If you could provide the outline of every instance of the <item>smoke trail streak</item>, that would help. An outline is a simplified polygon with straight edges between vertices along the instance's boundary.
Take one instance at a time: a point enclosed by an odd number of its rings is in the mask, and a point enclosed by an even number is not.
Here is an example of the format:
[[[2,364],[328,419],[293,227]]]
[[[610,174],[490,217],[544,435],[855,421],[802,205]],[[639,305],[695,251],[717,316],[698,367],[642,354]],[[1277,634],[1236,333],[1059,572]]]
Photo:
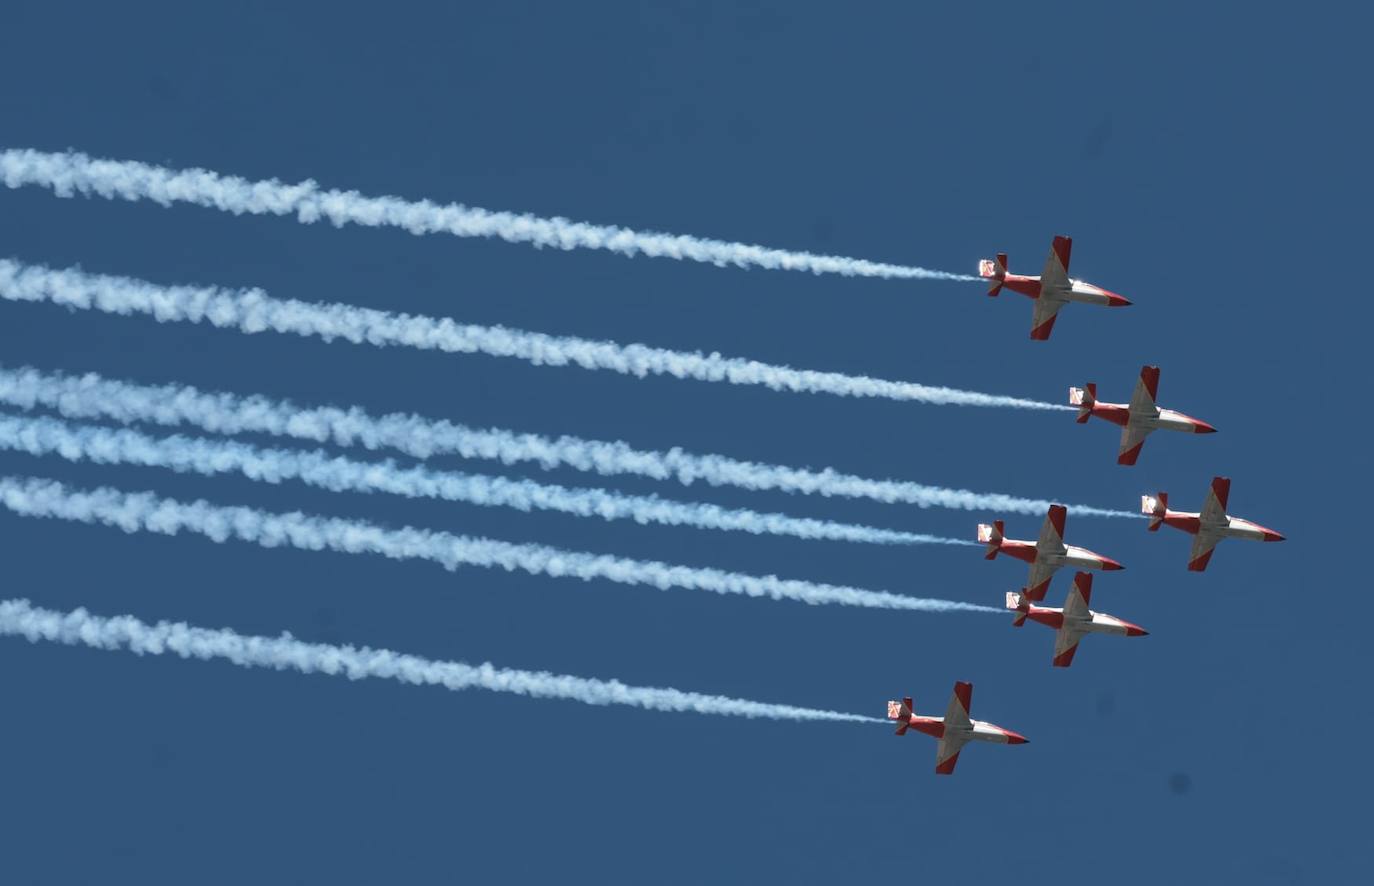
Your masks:
[[[398,227],[418,236],[441,232],[463,237],[498,237],[509,242],[527,242],[537,247],[602,249],[631,257],[639,255],[697,261],[722,266],[752,267],[883,278],[978,281],[968,275],[678,235],[655,233],[506,212],[497,212],[456,204],[440,206],[427,201],[412,202],[395,197],[370,198],[351,191],[321,190],[313,180],[290,186],[275,180],[253,181],[200,169],[175,170],[132,161],[99,160],[76,152],[53,153],[22,149],[0,151],[0,176],[11,189],[30,184],[50,188],[61,198],[78,194],[130,201],[151,200],[163,206],[186,203],[242,214],[293,216],[305,225],[325,218],[339,228],[350,223],[370,227]]]
[[[576,366],[591,370],[604,370],[639,378],[655,374],[700,381],[763,386],[776,391],[868,397],[935,404],[1065,411],[1074,407],[1005,396],[837,373],[796,369],[739,358],[528,332],[506,328],[459,324],[451,320],[392,313],[342,304],[275,299],[256,289],[237,290],[158,285],[126,277],[87,274],[76,270],[55,270],[0,259],[0,297],[14,301],[49,302],[68,307],[122,315],[145,314],[160,322],[183,321],[233,329],[249,334],[267,331],[355,343],[516,358],[541,366]]]
[[[303,642],[286,633],[278,637],[243,635],[228,629],[210,629],[163,621],[150,625],[131,616],[104,617],[90,614],[83,608],[65,613],[32,606],[28,600],[0,600],[0,635],[25,637],[31,642],[43,641],[112,651],[127,650],[141,656],[171,654],[186,659],[223,659],[243,667],[257,667],[308,674],[318,673],[358,680],[366,678],[389,679],[416,685],[437,685],[456,691],[476,688],[540,698],[564,699],[595,705],[626,705],[650,710],[800,721],[887,722],[878,718],[661,688],[628,686],[617,680],[604,680],[496,667],[489,662],[478,665],[433,660],[386,650]]]
[[[186,503],[145,493],[126,493],[106,487],[88,491],[72,490],[57,482],[30,478],[0,477],[0,505],[22,516],[48,517],[168,535],[184,531],[222,542],[233,538],[267,547],[288,546],[304,550],[378,554],[393,559],[424,559],[453,570],[468,565],[590,580],[601,579],[624,584],[688,589],[810,603],[935,612],[972,611],[1002,614],[1003,610],[961,602],[905,596],[887,592],[680,566],[423,530],[410,527],[393,530],[365,522],[292,513],[279,514],[242,507],[217,506],[203,500]]]
[[[300,407],[286,401],[205,392],[182,385],[147,386],[106,379],[93,373],[78,377],[42,373],[29,367],[18,370],[0,368],[0,402],[22,409],[51,408],[72,419],[109,419],[123,423],[146,422],[168,426],[193,425],[215,434],[262,433],[348,447],[395,450],[421,459],[442,455],[498,460],[506,464],[533,463],[545,469],[568,467],[607,476],[628,475],[756,490],[870,499],[886,503],[1011,513],[1043,514],[1052,501],[932,486],[907,481],[871,479],[827,469],[817,471],[739,460],[720,455],[636,449],[621,441],[596,441],[567,436],[552,438],[497,429],[479,429],[414,415],[395,413],[377,417],[356,408]],[[1071,505],[1074,515],[1140,518],[1137,512]]]
[[[315,452],[259,448],[236,442],[182,437],[156,438],[138,432],[69,424],[48,418],[16,418],[0,414],[0,448],[41,456],[55,454],[72,461],[148,466],[207,475],[237,473],[257,481],[275,483],[291,479],[336,492],[382,492],[414,498],[430,498],[522,510],[541,509],[609,520],[631,519],[637,522],[866,543],[976,545],[972,541],[720,507],[711,504],[678,502],[651,496],[622,495],[605,490],[570,488],[530,481],[435,471],[421,467],[401,468],[391,462],[367,463]]]

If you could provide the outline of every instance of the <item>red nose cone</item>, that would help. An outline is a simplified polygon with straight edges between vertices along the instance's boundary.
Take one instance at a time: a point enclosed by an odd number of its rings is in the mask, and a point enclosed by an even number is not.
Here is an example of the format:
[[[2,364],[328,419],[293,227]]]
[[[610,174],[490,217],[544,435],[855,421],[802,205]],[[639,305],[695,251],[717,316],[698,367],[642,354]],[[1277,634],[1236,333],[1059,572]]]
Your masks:
[[[1194,419],[1194,433],[1216,433],[1216,428],[1215,427],[1206,422]]]
[[[1136,625],[1130,624],[1126,624],[1127,636],[1144,636],[1148,635],[1148,631]]]
[[[1028,743],[1028,739],[1017,733],[1007,730],[1003,730],[1003,731],[1007,737],[1009,744],[1021,744]]]
[[[1123,570],[1124,566],[1111,558],[1103,557],[1101,558],[1103,571],[1112,571]]]
[[[1281,534],[1268,529],[1264,529],[1264,536],[1263,540],[1266,542],[1277,541],[1284,541],[1286,537]]]
[[[1109,307],[1118,307],[1129,306],[1133,303],[1122,296],[1107,292],[1108,304]]]

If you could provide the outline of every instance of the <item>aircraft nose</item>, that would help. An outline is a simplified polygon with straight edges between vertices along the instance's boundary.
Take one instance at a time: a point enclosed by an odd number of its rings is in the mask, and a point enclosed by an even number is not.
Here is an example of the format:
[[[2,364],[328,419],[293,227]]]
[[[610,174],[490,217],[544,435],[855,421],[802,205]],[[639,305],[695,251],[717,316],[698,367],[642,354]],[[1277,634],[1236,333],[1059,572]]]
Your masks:
[[[1215,433],[1217,429],[1209,423],[1199,420],[1194,419],[1195,426],[1194,431],[1196,433]]]
[[[1021,744],[1028,743],[1028,739],[1017,733],[1007,730],[1003,730],[1007,738],[1009,744]]]
[[[1130,306],[1133,302],[1119,295],[1113,293],[1107,292],[1108,304],[1109,307],[1115,307]]]
[[[1127,626],[1127,636],[1146,636],[1149,632],[1137,625],[1129,624]]]
[[[1277,541],[1285,541],[1285,536],[1277,532],[1268,529],[1264,529],[1264,536],[1263,540],[1266,542]]]
[[[1101,557],[1102,567],[1104,571],[1114,571],[1123,570],[1124,566],[1118,562],[1110,558],[1105,557]]]

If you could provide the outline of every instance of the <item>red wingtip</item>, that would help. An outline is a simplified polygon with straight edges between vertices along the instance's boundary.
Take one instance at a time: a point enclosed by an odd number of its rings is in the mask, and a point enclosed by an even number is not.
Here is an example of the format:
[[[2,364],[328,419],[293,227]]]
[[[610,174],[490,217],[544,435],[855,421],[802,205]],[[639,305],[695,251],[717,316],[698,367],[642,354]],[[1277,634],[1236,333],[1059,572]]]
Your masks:
[[[1121,465],[1131,466],[1135,465],[1142,450],[1144,441],[1143,440],[1135,446],[1119,454],[1117,463]]]
[[[1052,247],[1062,267],[1067,272],[1070,266],[1072,238],[1064,236],[1057,236],[1053,238]]]

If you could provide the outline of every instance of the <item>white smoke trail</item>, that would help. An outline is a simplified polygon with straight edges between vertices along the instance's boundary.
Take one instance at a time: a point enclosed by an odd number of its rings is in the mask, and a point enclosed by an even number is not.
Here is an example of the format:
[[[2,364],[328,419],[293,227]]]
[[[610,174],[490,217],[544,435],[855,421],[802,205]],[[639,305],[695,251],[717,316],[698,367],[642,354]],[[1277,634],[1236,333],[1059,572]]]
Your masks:
[[[267,547],[288,546],[304,550],[378,554],[393,559],[424,559],[453,570],[468,565],[590,580],[601,579],[624,584],[688,589],[810,603],[935,612],[968,611],[1003,613],[1000,609],[953,601],[912,597],[886,592],[643,561],[417,529],[388,529],[366,522],[293,513],[279,514],[243,507],[217,506],[203,500],[186,503],[145,493],[126,493],[106,487],[74,491],[57,482],[30,478],[0,477],[0,505],[22,516],[49,517],[167,535],[187,531],[221,542],[233,538]]]
[[[240,666],[344,676],[352,680],[368,678],[389,679],[416,685],[437,685],[456,691],[476,688],[540,698],[564,699],[595,705],[621,704],[650,710],[802,721],[887,722],[878,718],[661,688],[628,686],[617,680],[602,680],[494,667],[490,662],[475,666],[457,662],[436,661],[383,649],[310,643],[298,640],[286,633],[278,637],[243,635],[228,629],[210,629],[163,621],[150,625],[131,616],[104,617],[90,614],[83,608],[64,613],[32,606],[28,600],[0,600],[0,635],[113,651],[126,649],[141,656],[171,654],[186,659],[223,659]]]
[[[609,520],[631,519],[637,522],[864,543],[977,545],[971,541],[745,510],[733,510],[709,504],[670,501],[653,496],[622,495],[605,490],[572,488],[529,481],[430,470],[422,467],[401,468],[391,462],[369,463],[313,452],[260,448],[236,442],[182,437],[157,438],[133,431],[70,424],[49,418],[17,418],[0,414],[0,448],[41,456],[55,454],[72,461],[148,466],[207,475],[237,473],[257,481],[275,483],[291,479],[336,492],[382,492],[414,498],[430,498],[529,511],[535,508]]]
[[[251,334],[266,331],[366,344],[518,358],[541,366],[576,366],[592,370],[605,370],[639,378],[660,375],[700,381],[762,386],[778,391],[879,398],[937,404],[1063,411],[1074,407],[1005,396],[837,373],[794,369],[746,359],[544,334],[504,328],[459,324],[451,320],[392,313],[335,303],[312,303],[271,298],[258,289],[237,290],[158,285],[126,277],[87,274],[76,270],[54,270],[0,259],[0,297],[14,301],[49,302],[68,307],[122,315],[143,314],[162,322],[179,321],[208,324]]]
[[[192,425],[217,434],[260,433],[372,450],[391,449],[422,459],[445,454],[500,461],[506,464],[533,463],[547,469],[567,467],[608,476],[635,475],[690,484],[700,481],[711,485],[868,499],[895,504],[1043,515],[1052,501],[925,485],[907,481],[872,479],[826,469],[818,471],[739,460],[720,455],[636,449],[621,441],[596,441],[567,436],[552,438],[497,429],[481,429],[400,413],[376,417],[356,408],[304,407],[259,396],[240,397],[229,393],[209,393],[181,385],[146,386],[106,379],[93,373],[78,377],[42,373],[31,368],[11,370],[0,367],[0,402],[22,409],[51,408],[72,419],[108,419],[124,423],[145,422],[171,426]],[[1071,505],[1074,515],[1140,518],[1137,512]]]
[[[527,242],[537,247],[602,249],[631,257],[639,255],[697,261],[721,266],[754,267],[882,278],[978,281],[968,275],[685,236],[662,234],[506,212],[497,212],[456,204],[440,206],[427,201],[412,202],[395,197],[370,198],[351,191],[321,191],[313,180],[290,186],[276,180],[252,181],[200,169],[176,170],[130,161],[99,160],[76,152],[53,153],[22,149],[0,151],[0,177],[11,189],[30,184],[50,188],[61,198],[78,194],[130,201],[151,200],[165,206],[182,202],[239,214],[293,216],[306,225],[325,218],[339,228],[346,224],[400,228],[417,235],[443,232],[462,237],[498,237],[509,242]]]

